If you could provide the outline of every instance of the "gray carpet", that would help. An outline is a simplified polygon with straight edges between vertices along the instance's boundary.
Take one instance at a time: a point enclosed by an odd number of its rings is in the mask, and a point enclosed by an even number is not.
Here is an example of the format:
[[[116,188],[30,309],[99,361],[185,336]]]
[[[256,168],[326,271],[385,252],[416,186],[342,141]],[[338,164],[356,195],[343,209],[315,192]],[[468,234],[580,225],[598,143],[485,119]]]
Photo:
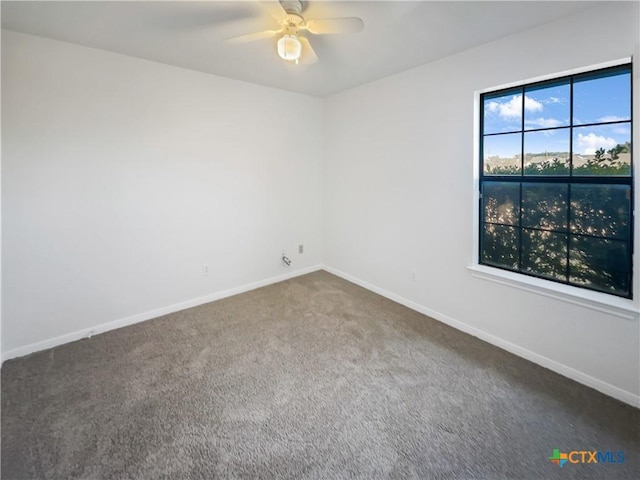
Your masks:
[[[480,478],[603,478],[636,478],[640,468],[640,411],[512,355],[325,272],[315,273],[4,363],[2,370],[2,479],[136,479],[289,478],[293,479]],[[621,464],[567,464],[561,468],[548,460],[555,447],[561,451],[580,450],[623,451],[627,460]]]

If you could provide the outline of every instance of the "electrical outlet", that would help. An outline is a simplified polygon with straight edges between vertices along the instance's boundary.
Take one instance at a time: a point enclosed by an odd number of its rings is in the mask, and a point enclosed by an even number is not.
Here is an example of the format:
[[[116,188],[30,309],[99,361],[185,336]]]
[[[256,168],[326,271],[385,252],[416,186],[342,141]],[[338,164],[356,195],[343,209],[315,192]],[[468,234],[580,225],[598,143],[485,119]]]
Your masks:
[[[304,252],[304,245],[302,244],[301,243],[298,247],[298,252],[299,254],[303,254]]]
[[[412,282],[416,282],[417,278],[417,273],[415,269],[413,269],[410,271],[411,277]]]
[[[203,264],[202,269],[202,274],[203,276],[207,276],[209,272],[209,268],[208,264]]]

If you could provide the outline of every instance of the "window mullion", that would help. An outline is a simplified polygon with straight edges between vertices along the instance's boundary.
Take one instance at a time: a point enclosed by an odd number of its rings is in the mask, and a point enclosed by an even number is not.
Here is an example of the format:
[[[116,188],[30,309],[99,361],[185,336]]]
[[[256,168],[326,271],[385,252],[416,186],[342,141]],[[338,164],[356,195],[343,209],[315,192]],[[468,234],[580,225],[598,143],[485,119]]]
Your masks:
[[[522,188],[524,177],[524,135],[525,113],[525,106],[526,102],[525,93],[525,89],[523,86],[522,91],[521,120],[521,129],[520,133],[521,139],[520,151],[521,163],[520,181],[519,185],[518,220],[518,271],[522,273],[522,258],[523,236],[524,234],[522,226],[523,192],[523,188]]]
[[[569,83],[569,155],[569,183],[567,186],[567,225],[566,248],[566,281],[570,283],[571,273],[571,263],[570,259],[571,245],[571,235],[572,205],[571,201],[572,193],[573,167],[573,123],[574,125],[573,112],[574,103],[573,101],[574,79],[572,76]]]

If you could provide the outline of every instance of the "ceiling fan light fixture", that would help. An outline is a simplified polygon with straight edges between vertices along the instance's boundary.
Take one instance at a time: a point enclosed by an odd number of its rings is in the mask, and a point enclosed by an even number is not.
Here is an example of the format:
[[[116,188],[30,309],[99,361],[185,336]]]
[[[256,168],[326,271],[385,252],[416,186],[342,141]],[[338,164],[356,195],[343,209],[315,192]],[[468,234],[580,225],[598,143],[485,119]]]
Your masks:
[[[300,41],[296,35],[292,34],[285,34],[278,40],[277,45],[278,53],[281,58],[285,60],[292,61],[297,61],[300,57],[302,49],[302,45]]]

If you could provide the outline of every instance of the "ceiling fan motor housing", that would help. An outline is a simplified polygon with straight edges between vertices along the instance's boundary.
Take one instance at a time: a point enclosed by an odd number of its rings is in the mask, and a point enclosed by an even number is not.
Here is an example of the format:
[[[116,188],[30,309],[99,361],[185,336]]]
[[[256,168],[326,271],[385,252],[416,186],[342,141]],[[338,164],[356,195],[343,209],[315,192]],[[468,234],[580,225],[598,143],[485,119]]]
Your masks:
[[[300,16],[303,10],[303,6],[302,1],[298,0],[281,0],[279,2],[284,10],[289,14],[293,13]]]
[[[301,14],[303,7],[302,2],[298,0],[283,0],[279,2],[287,14],[283,20],[283,26],[290,29],[294,29],[293,31],[299,27],[304,24],[304,19]]]

